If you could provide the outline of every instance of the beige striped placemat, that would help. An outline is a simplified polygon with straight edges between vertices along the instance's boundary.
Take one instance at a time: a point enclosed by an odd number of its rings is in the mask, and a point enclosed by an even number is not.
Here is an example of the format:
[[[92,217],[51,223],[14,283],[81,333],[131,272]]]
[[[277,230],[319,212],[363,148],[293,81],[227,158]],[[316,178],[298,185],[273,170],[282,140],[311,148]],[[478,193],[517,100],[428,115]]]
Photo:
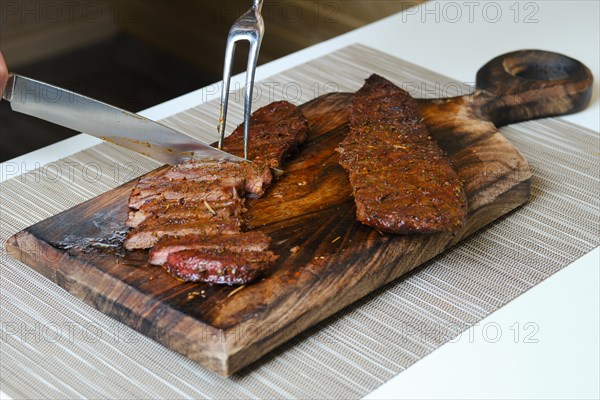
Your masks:
[[[501,130],[528,159],[533,171],[533,195],[530,203],[493,224],[411,274],[374,293],[304,333],[230,379],[220,377],[91,308],[2,251],[0,255],[1,389],[14,398],[287,398],[357,398],[362,397],[489,314],[598,245],[599,191],[598,134],[556,118],[514,125]],[[2,244],[17,231],[91,198],[156,167],[157,163],[105,143],[1,184],[0,237]],[[262,81],[257,92],[257,106],[283,97],[299,104],[331,90],[355,91],[372,71],[386,76],[418,96],[440,97],[461,94],[470,88],[419,67],[357,44]],[[167,123],[196,136],[214,131],[217,102],[209,102],[166,119]],[[230,122],[239,122],[242,116],[239,96],[230,108]]]

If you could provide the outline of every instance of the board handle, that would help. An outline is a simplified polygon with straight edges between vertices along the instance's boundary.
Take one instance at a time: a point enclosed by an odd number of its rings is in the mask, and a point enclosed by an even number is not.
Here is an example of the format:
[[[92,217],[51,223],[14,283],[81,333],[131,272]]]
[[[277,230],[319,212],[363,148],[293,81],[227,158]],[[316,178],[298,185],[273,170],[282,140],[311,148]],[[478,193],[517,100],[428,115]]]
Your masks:
[[[513,123],[539,118],[561,115],[577,112],[585,108],[591,99],[593,78],[591,71],[581,62],[561,54],[538,50],[520,50],[496,57],[483,66],[477,73],[475,99],[482,113],[498,127]]]

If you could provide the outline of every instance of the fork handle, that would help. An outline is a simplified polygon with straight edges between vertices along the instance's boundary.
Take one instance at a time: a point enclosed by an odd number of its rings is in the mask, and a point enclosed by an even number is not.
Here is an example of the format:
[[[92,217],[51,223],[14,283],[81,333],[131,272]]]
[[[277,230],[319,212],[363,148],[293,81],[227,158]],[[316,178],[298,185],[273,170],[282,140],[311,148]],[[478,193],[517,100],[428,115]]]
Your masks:
[[[263,3],[263,0],[254,0],[253,3],[253,8],[255,8],[259,10],[260,11],[262,7]]]

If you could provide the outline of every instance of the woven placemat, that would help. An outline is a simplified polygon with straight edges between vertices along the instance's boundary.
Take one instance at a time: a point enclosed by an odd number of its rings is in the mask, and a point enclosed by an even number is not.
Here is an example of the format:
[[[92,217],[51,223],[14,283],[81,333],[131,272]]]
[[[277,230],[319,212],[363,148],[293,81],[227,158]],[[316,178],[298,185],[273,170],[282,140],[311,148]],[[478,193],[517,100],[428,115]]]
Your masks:
[[[23,264],[7,256],[3,248],[7,238],[26,227],[106,191],[157,167],[157,163],[110,144],[101,144],[1,184],[0,219],[0,301],[0,388],[14,398],[258,398],[305,398],[361,398],[484,317],[599,245],[598,134],[556,118],[518,124],[501,130],[529,161],[533,171],[532,201],[407,276],[374,293],[300,335],[229,380],[216,375],[93,309]],[[349,91],[358,89],[373,71],[395,81],[416,96],[442,97],[466,93],[470,87],[369,48],[355,45],[295,68],[260,83],[256,101],[257,106],[283,98],[300,104],[330,90]],[[212,142],[218,103],[210,102],[165,119],[165,123]],[[241,96],[233,96],[229,121],[238,123],[242,118]]]

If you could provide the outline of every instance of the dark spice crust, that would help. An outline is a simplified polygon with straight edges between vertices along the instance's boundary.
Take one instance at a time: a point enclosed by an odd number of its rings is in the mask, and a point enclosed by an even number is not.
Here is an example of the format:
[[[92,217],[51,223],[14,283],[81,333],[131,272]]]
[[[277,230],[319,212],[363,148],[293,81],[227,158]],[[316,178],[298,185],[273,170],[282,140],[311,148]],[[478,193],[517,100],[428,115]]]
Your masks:
[[[306,140],[309,130],[307,119],[297,107],[287,101],[277,101],[259,109],[252,114],[249,136],[249,151],[248,158],[257,164],[265,164],[273,168],[280,168],[283,161],[290,155]],[[224,139],[222,149],[228,153],[243,157],[244,153],[243,136],[243,125],[240,125],[233,133]]]
[[[340,163],[349,173],[357,208],[357,219],[367,225],[383,232],[403,234],[456,231],[464,225],[467,213],[466,196],[462,184],[447,158],[429,134],[421,118],[418,105],[408,93],[378,75],[372,75],[353,98],[349,134],[340,145]]]

